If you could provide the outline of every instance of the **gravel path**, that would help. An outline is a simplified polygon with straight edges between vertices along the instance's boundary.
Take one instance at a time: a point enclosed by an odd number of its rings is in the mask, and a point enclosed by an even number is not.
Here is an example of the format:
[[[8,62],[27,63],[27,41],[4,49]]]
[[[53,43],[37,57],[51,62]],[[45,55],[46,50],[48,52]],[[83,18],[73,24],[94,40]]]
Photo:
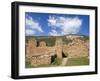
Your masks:
[[[68,58],[63,58],[61,65],[61,66],[65,66],[67,62]]]

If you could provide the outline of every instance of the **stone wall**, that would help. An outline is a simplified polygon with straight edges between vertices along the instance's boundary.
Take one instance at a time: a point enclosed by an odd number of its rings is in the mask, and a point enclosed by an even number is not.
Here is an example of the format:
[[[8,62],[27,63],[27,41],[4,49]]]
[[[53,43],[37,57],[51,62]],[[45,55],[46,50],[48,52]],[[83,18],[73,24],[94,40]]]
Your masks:
[[[64,53],[68,53],[68,57],[70,58],[75,57],[85,57],[89,55],[89,48],[87,44],[89,43],[86,44],[84,41],[78,39],[74,39],[76,40],[73,40],[73,42],[68,44],[69,45],[64,45],[63,47],[63,51]]]
[[[31,59],[31,65],[36,66],[43,65],[47,65],[51,63],[51,56],[47,55],[43,55],[39,56],[33,56]]]
[[[31,57],[33,54],[33,50],[36,49],[37,43],[35,39],[30,39],[27,44],[26,47],[26,58],[31,58]]]
[[[62,49],[63,43],[62,38],[56,38],[55,49],[56,47],[56,54],[58,59],[62,59],[63,58],[62,55]]]
[[[44,41],[40,42],[38,48],[37,45],[36,40],[34,39],[31,40],[31,38],[26,46],[26,58],[29,59],[30,59],[31,65],[34,66],[42,65],[46,65],[51,63],[51,56],[55,55],[55,47],[46,47],[46,43]]]
[[[39,47],[46,47],[46,43],[44,41],[40,41],[42,42],[39,42]]]
[[[82,57],[89,56],[89,41],[85,41],[85,42],[79,39],[73,39],[73,40],[72,42],[67,44],[68,45],[64,44],[63,43],[63,42],[61,38],[57,38],[56,41],[55,46],[51,47],[46,46],[46,45],[45,41],[43,41],[39,42],[39,46],[37,48],[37,43],[35,39],[30,39],[28,43],[26,45],[26,58],[30,59],[31,64],[32,66],[45,65],[51,64],[51,57],[55,55],[56,55],[58,59],[62,59],[63,57],[62,51],[64,54],[69,54],[64,56],[68,56],[66,57],[70,58]]]

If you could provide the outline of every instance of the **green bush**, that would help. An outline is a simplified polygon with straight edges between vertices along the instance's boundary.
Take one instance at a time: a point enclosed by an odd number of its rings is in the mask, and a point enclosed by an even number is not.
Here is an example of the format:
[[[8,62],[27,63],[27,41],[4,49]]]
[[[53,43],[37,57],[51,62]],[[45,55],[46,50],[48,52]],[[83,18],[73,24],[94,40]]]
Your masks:
[[[63,59],[58,59],[56,58],[54,62],[53,61],[52,65],[56,65],[57,66],[61,64],[62,60]]]
[[[71,39],[63,38],[63,43],[66,44],[71,43],[73,41]]]

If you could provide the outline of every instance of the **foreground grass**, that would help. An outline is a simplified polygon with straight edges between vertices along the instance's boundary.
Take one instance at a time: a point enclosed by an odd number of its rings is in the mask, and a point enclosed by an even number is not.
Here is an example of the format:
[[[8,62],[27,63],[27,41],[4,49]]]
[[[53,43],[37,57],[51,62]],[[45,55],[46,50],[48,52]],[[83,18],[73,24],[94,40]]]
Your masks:
[[[32,66],[30,62],[26,62],[26,63],[25,67],[28,68],[35,68],[39,67],[37,68],[42,67],[55,67],[60,65],[62,60],[60,59],[55,59],[55,61],[48,65],[42,65],[44,64],[36,66]]]
[[[83,65],[89,65],[89,61],[88,57],[81,57],[79,58],[69,58],[66,64],[66,66],[77,66],[80,65],[78,66]]]
[[[78,66],[85,65],[89,65],[89,61],[88,57],[79,57],[81,58],[77,57],[79,58],[68,58],[68,61],[67,61],[65,66]],[[56,60],[52,63],[48,65],[45,65],[33,66],[28,62],[26,62],[26,68],[36,68],[39,67],[37,68],[42,67],[53,67],[60,66],[61,65],[61,61],[63,60],[54,59]]]

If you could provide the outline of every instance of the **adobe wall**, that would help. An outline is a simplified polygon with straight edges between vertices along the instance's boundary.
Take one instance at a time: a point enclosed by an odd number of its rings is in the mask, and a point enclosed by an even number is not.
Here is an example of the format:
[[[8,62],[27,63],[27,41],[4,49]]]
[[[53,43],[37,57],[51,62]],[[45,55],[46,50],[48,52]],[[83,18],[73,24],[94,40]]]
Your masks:
[[[57,38],[56,41],[55,46],[51,47],[46,46],[46,43],[43,41],[40,42],[38,47],[37,48],[37,44],[36,40],[32,39],[33,40],[29,40],[28,44],[26,46],[26,58],[29,58],[31,61],[31,65],[37,66],[40,65],[46,65],[51,63],[51,56],[57,55],[58,60],[59,59],[62,59],[63,58],[62,51],[64,54],[68,54],[68,58],[74,58],[81,57],[90,56],[88,55],[89,53],[89,41],[85,42],[79,39],[75,39],[70,43],[66,45],[63,45],[62,39],[61,38]]]
[[[88,43],[86,43],[83,41],[76,39],[78,40],[75,40],[71,43],[67,44],[69,45],[64,45],[63,47],[63,51],[64,53],[68,53],[68,57],[70,58],[75,57],[86,57],[90,55],[88,55],[89,53],[89,48]]]
[[[62,59],[63,58],[62,54],[62,50],[63,42],[61,38],[56,38],[55,48],[56,50],[56,54],[58,59]]]

